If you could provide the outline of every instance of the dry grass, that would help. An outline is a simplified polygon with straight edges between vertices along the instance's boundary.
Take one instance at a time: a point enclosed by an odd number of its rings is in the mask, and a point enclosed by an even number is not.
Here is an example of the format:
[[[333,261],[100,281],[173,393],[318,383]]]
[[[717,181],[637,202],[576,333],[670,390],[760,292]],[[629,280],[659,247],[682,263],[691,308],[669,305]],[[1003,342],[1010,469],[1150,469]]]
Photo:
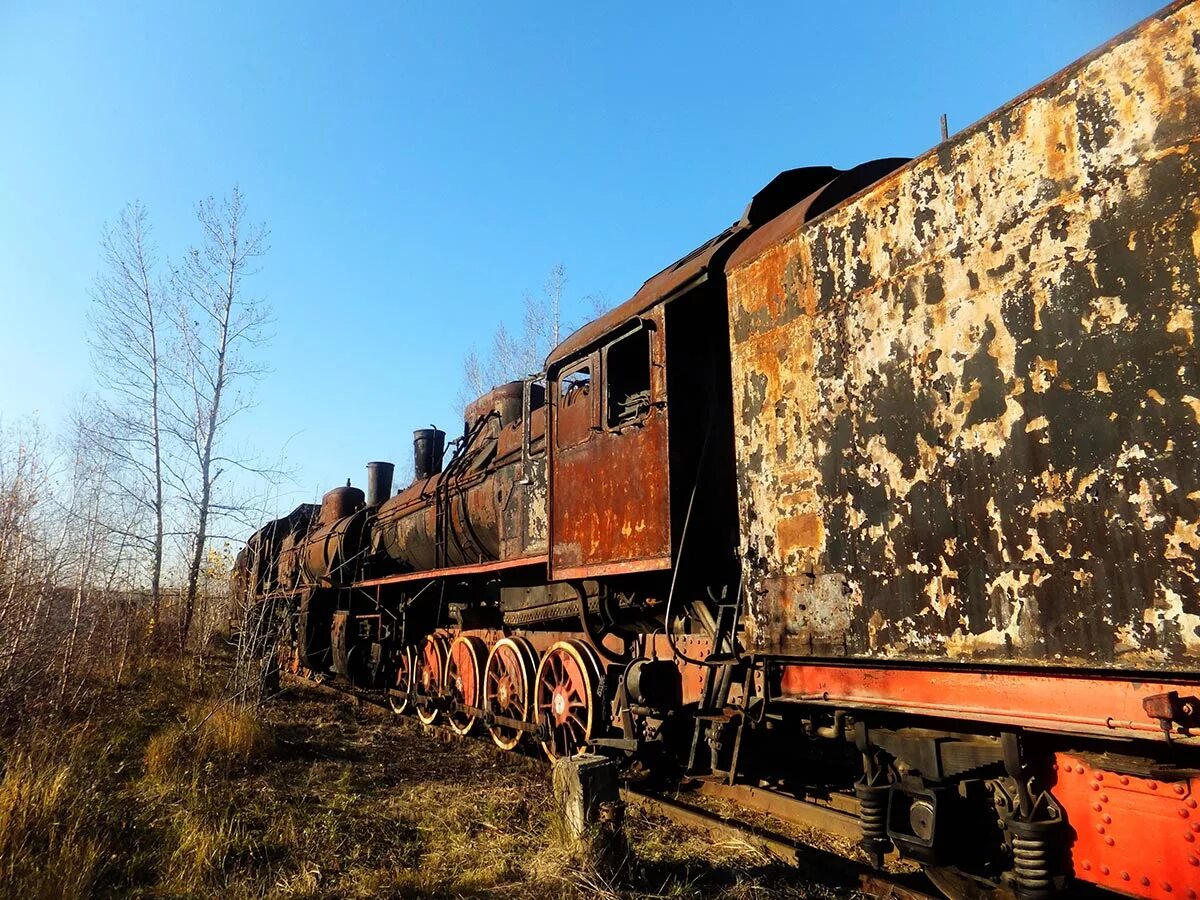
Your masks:
[[[268,757],[275,749],[274,739],[269,729],[264,723],[259,710],[226,704],[220,704],[203,713],[196,728],[196,763],[204,765],[213,764],[228,768],[262,760]]]
[[[192,705],[185,721],[157,732],[150,738],[145,751],[146,778],[168,785],[177,781],[181,775],[198,769],[210,773],[217,771],[227,775],[235,768],[264,760],[274,752],[276,744],[270,730],[261,717],[261,711],[219,701]]]
[[[745,845],[720,844],[633,809],[626,823],[635,854],[616,876],[578,859],[557,839],[546,768],[541,760],[499,753],[484,741],[447,741],[311,688],[299,688],[258,711],[212,702],[158,671],[136,692],[109,706],[86,728],[43,731],[0,747],[0,896],[45,898],[93,896],[283,898],[488,897],[503,894],[510,898],[675,898],[811,896],[814,890],[798,885],[794,875]]]
[[[80,763],[79,742],[73,742],[60,754],[17,752],[6,760],[0,785],[0,896],[36,898],[83,898],[92,895],[106,847],[102,836],[89,829],[90,821],[79,812],[99,799],[88,788]]]

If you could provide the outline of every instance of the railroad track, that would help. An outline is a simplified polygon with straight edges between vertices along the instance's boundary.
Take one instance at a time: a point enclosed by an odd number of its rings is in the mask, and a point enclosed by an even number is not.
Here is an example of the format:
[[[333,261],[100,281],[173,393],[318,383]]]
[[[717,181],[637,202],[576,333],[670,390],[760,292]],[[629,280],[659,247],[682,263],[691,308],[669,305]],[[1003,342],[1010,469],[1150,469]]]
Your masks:
[[[881,872],[855,860],[792,838],[777,832],[733,818],[726,817],[707,809],[668,796],[626,788],[621,792],[628,805],[641,806],[661,815],[682,826],[706,831],[717,838],[739,840],[782,863],[795,867],[806,877],[840,888],[848,888],[874,897],[901,900],[942,900],[941,895],[929,892],[927,880],[918,872],[900,874]]]
[[[851,799],[846,797],[846,809],[822,805],[747,786],[732,786],[706,779],[692,779],[672,794],[629,787],[621,788],[625,804],[657,814],[681,826],[704,831],[719,839],[741,841],[779,863],[795,867],[802,877],[883,900],[942,900],[921,872],[892,873],[880,871],[846,855],[800,840],[778,831],[689,802],[692,797],[729,801],[747,809],[801,828],[817,830],[853,842],[859,838],[858,818],[850,811]],[[417,720],[394,715],[384,698],[370,692],[285,673],[283,681],[350,698],[386,718],[403,723],[417,724]],[[439,727],[438,735],[450,740],[474,740]],[[505,752],[495,747],[496,754]]]

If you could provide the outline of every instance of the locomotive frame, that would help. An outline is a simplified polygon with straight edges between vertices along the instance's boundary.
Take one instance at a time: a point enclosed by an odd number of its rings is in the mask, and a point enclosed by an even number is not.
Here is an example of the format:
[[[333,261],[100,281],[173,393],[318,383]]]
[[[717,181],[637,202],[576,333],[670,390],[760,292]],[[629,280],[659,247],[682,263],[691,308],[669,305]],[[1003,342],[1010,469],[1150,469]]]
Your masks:
[[[586,748],[629,758],[631,778],[710,780],[798,798],[832,797],[858,811],[863,849],[877,864],[892,849],[923,864],[949,895],[1052,896],[1082,884],[1137,897],[1196,897],[1200,889],[1200,466],[1200,374],[1191,325],[1200,297],[1200,15],[1194,2],[1177,2],[916,160],[882,159],[845,171],[817,166],[783,172],[752,199],[738,222],[646,282],[632,298],[554,348],[541,375],[500,387],[471,404],[445,471],[435,433],[417,432],[417,479],[391,497],[391,465],[371,463],[366,494],[346,485],[256,532],[237,561],[233,595],[245,607],[284,606],[283,665],[382,691],[395,708],[463,734],[486,730],[504,751],[532,740],[553,759]]]

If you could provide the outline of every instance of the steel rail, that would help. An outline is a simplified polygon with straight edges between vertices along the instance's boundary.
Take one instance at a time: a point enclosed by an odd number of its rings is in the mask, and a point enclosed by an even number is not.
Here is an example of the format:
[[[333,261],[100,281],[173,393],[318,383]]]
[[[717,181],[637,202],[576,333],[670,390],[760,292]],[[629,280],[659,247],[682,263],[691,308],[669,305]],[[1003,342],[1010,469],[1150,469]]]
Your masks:
[[[801,870],[825,884],[833,882],[839,887],[850,887],[875,897],[902,900],[942,900],[938,895],[923,889],[924,876],[919,873],[889,873],[876,870],[865,864],[829,850],[816,847],[775,832],[657,793],[647,793],[624,787],[621,793],[627,804],[647,808],[682,826],[706,831],[715,837],[741,841],[776,860]]]

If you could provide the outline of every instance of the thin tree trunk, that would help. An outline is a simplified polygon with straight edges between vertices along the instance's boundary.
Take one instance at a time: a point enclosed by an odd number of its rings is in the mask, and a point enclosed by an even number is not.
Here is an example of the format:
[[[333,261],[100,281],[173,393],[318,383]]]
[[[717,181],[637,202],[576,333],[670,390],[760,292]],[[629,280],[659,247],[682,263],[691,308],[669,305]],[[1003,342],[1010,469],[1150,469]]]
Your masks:
[[[159,405],[160,377],[157,331],[152,291],[150,287],[148,274],[143,264],[141,270],[144,295],[149,325],[151,392],[151,428],[155,498],[154,502],[155,526],[152,549],[150,586],[151,596],[151,622],[158,624],[161,605],[161,573],[163,561],[164,521],[164,497],[161,430]]]
[[[235,236],[228,266],[226,288],[220,321],[216,375],[213,382],[212,401],[208,411],[200,469],[201,493],[197,514],[197,528],[192,556],[189,565],[183,613],[181,621],[180,650],[185,648],[194,613],[200,574],[207,538],[207,526],[211,502],[212,480],[211,476],[213,447],[224,385],[229,336],[229,326],[235,295],[237,267],[237,241]]]
[[[101,487],[106,475],[105,467],[92,474],[96,482],[90,487],[93,493],[91,508],[84,510],[85,526],[82,557],[79,562],[79,566],[71,613],[71,626],[63,652],[59,689],[59,703],[65,700],[67,687],[72,675],[80,624],[80,619],[98,547]],[[76,491],[81,480],[76,478]]]

